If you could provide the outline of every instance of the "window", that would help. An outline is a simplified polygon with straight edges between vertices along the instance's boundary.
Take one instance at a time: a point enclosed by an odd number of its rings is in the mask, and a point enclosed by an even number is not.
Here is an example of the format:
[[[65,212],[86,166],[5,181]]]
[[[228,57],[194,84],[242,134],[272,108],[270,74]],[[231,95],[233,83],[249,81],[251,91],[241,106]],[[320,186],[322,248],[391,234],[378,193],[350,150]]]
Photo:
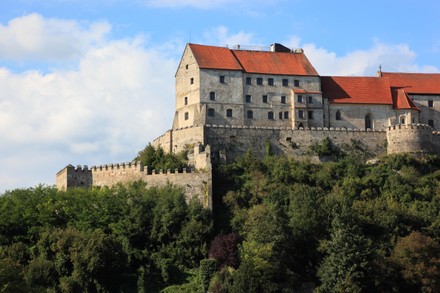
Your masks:
[[[252,119],[253,117],[253,111],[249,110],[247,112],[247,117],[248,119]]]
[[[262,99],[263,103],[267,103],[268,100],[268,96],[267,95],[263,95]]]
[[[189,65],[187,63],[185,67],[187,70],[189,67]]]
[[[299,115],[299,118],[304,119],[305,118],[304,115],[304,111],[303,110],[299,110],[298,115],[299,113],[298,117]]]
[[[283,113],[281,112],[279,112],[279,119],[281,120],[283,117]]]
[[[233,117],[232,113],[232,109],[227,109],[226,112],[226,117]]]
[[[251,95],[246,95],[245,98],[246,103],[251,103],[252,100]]]
[[[271,111],[269,111],[268,114],[268,119],[273,120],[274,118],[274,113]]]
[[[269,86],[273,86],[274,84],[274,79],[272,78],[268,78],[268,84]]]
[[[190,78],[190,84],[194,84],[194,78]]]
[[[428,107],[433,107],[433,102],[434,101],[430,100],[428,102]]]
[[[434,127],[434,121],[432,120],[428,120],[428,125],[432,127]]]
[[[189,114],[190,113],[186,112],[184,114],[184,119],[187,120],[189,119]]]
[[[335,117],[336,120],[341,120],[341,111],[339,110],[337,110],[335,115],[336,119]]]
[[[219,82],[221,83],[225,83],[225,76],[219,76]]]
[[[284,104],[286,103],[286,96],[281,96],[281,103]]]
[[[289,113],[290,112],[286,111],[284,113],[284,119],[289,119]]]
[[[313,120],[313,111],[308,111],[308,119]]]
[[[251,84],[251,77],[246,77],[246,84],[249,85]]]
[[[295,87],[299,87],[300,86],[299,81],[300,80],[294,80],[294,85]]]
[[[405,123],[405,118],[403,117],[401,117],[400,121],[401,122],[399,123],[404,125]]]
[[[284,86],[288,86],[288,79],[282,79],[282,85]]]
[[[311,96],[308,97],[308,102],[309,104],[313,104],[313,97]]]
[[[208,116],[213,117],[215,116],[215,110],[213,108],[209,108],[208,111]]]
[[[210,100],[214,101],[216,99],[216,95],[215,92],[210,92]]]
[[[261,78],[257,78],[257,85],[263,85],[263,79]]]
[[[302,95],[298,95],[298,103],[303,103],[303,99]]]
[[[367,114],[365,117],[365,127],[366,131],[367,129],[371,129],[372,127],[371,118],[370,114]]]
[[[188,105],[188,97],[184,97],[184,105]]]

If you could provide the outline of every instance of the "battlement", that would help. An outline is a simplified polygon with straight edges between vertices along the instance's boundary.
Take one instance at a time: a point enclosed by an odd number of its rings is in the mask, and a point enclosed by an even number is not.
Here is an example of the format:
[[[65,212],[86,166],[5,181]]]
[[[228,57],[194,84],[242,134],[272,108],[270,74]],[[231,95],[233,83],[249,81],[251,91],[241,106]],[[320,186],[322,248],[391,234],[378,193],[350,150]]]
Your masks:
[[[388,127],[388,131],[403,130],[422,130],[430,132],[433,132],[433,128],[430,126],[426,124],[410,124],[408,125],[398,124],[396,125],[390,126]]]
[[[413,124],[407,125],[397,124],[389,127],[387,133],[387,143],[388,141],[387,150],[388,155],[389,154],[406,152],[404,153],[435,153],[436,149],[435,144],[433,140],[434,133],[432,127],[428,125],[424,124]],[[437,136],[439,134],[435,134]]]
[[[244,129],[267,130],[271,130],[294,131],[320,131],[343,132],[379,132],[384,134],[385,130],[374,130],[370,129],[364,130],[353,128],[343,128],[335,127],[337,128],[329,127],[321,127],[299,128],[276,127],[260,126],[244,126],[226,125],[206,124],[205,127],[210,128],[215,128],[238,129]]]

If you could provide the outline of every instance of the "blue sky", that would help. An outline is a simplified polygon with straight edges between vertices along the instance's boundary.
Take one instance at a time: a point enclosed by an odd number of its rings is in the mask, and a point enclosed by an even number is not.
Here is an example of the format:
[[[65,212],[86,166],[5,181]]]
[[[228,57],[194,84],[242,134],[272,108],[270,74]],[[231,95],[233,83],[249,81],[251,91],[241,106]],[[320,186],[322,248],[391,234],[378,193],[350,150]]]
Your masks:
[[[94,165],[130,161],[145,145],[170,127],[174,111],[174,74],[186,42],[223,46],[246,45],[267,46],[276,41],[292,48],[302,47],[312,63],[321,75],[373,75],[381,64],[384,71],[423,72],[440,72],[440,2],[433,0],[344,1],[270,0],[239,1],[233,0],[94,0],[0,0],[0,157],[0,191],[34,186],[40,183],[51,185],[55,183],[55,173],[68,164]]]

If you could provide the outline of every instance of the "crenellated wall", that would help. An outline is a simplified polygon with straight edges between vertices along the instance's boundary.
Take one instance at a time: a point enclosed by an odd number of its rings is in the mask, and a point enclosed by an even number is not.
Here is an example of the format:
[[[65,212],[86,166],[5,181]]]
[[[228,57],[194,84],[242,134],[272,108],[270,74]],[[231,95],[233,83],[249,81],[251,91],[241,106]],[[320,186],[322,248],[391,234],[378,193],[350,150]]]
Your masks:
[[[390,126],[387,131],[387,154],[400,153],[439,153],[439,136],[436,131],[435,135],[432,128],[428,125],[422,124],[398,125]]]
[[[257,154],[261,156],[265,154],[268,142],[270,146],[270,152],[275,155],[300,156],[310,156],[310,146],[321,143],[324,138],[330,138],[333,144],[343,149],[348,147],[355,143],[361,143],[368,152],[374,155],[382,154],[386,152],[386,131],[362,131],[358,129],[332,128],[319,128],[300,129],[284,128],[262,127],[240,127],[220,125],[206,125],[205,130],[205,143],[211,145],[211,151],[215,159],[221,162],[230,162],[244,153],[250,148]]]
[[[200,203],[206,207],[211,207],[212,187],[212,176],[210,156],[210,146],[203,147],[197,146],[194,151],[194,160],[198,163],[199,169],[167,170],[152,170],[138,162],[130,163],[121,163],[87,167],[69,165],[57,173],[56,180],[57,189],[63,190],[74,187],[111,186],[119,183],[124,184],[139,180],[146,182],[148,186],[164,186],[169,183],[174,185],[183,189],[188,200],[196,196]]]

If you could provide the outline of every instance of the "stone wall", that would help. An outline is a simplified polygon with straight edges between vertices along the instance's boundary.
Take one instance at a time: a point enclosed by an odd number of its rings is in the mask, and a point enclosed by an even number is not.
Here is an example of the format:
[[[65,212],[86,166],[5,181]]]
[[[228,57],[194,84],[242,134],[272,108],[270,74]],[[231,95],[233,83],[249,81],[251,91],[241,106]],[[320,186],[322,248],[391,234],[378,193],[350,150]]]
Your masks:
[[[123,163],[93,166],[90,169],[86,166],[83,167],[79,166],[75,168],[71,165],[67,166],[56,174],[56,185],[59,190],[63,190],[72,187],[112,186],[119,183],[124,184],[139,180],[146,182],[148,186],[164,186],[169,183],[183,189],[188,200],[196,196],[200,203],[206,207],[212,207],[212,172],[209,145],[204,148],[198,146],[194,148],[193,156],[193,160],[201,167],[197,170],[193,169],[189,170],[152,170],[139,163]]]
[[[439,147],[437,136],[434,140],[433,135],[433,130],[430,126],[421,124],[414,124],[410,125],[397,125],[389,127],[387,133],[387,154],[400,153],[438,153]]]
[[[324,138],[330,138],[333,144],[343,149],[349,147],[354,143],[358,144],[362,144],[366,151],[374,155],[382,154],[386,152],[386,131],[361,131],[357,129],[321,128],[298,129],[259,127],[236,127],[217,125],[207,125],[205,128],[205,143],[210,144],[212,153],[215,160],[230,162],[243,154],[248,150],[251,149],[260,156],[264,155],[266,151],[266,144],[270,144],[271,153],[275,155],[302,156],[310,156],[310,147],[315,144],[321,143]]]

